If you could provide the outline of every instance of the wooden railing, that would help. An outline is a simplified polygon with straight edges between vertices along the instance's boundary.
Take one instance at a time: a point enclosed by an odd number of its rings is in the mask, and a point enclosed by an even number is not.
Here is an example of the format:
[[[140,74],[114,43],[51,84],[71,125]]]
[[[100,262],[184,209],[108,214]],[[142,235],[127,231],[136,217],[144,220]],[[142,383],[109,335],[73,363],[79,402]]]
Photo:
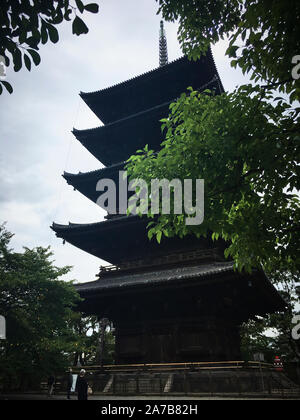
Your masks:
[[[224,362],[210,362],[176,363],[154,364],[141,364],[119,365],[107,365],[101,366],[97,365],[93,366],[82,366],[86,371],[91,373],[98,372],[104,372],[108,373],[144,371],[180,371],[185,370],[187,371],[202,370],[247,369],[262,369],[275,370],[273,365],[268,363],[249,361],[251,362],[239,361],[228,361]],[[80,370],[82,368],[73,368],[74,371]]]
[[[212,249],[210,250],[198,250],[187,252],[176,253],[168,255],[155,258],[137,260],[125,262],[117,265],[100,266],[100,272],[99,277],[104,274],[109,273],[113,273],[121,271],[127,271],[142,268],[174,264],[180,262],[201,261],[199,260],[211,259],[215,261],[220,261],[220,257],[218,249]]]

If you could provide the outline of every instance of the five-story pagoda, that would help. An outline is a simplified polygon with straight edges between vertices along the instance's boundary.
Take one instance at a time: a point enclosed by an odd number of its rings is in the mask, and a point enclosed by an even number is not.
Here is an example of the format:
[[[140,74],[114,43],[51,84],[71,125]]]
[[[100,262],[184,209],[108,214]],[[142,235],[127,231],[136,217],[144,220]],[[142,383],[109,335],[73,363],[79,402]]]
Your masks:
[[[105,221],[86,225],[70,224],[66,226],[53,223],[52,228],[58,237],[89,253],[113,265],[101,269],[98,280],[78,285],[77,289],[83,299],[80,310],[87,314],[94,314],[112,321],[116,329],[116,364],[149,363],[166,363],[240,360],[240,324],[257,315],[263,315],[283,309],[285,304],[262,271],[255,271],[251,275],[234,272],[233,263],[224,260],[224,243],[192,237],[165,239],[160,244],[147,238],[148,219],[137,216],[117,216],[108,214]],[[80,94],[82,98],[105,125],[91,130],[73,130],[74,136],[106,167],[94,172],[74,174],[64,173],[67,183],[96,203],[99,196],[96,186],[100,179],[112,179],[116,184],[119,195],[119,174],[128,158],[147,144],[154,150],[159,150],[162,139],[160,120],[168,115],[170,104],[191,86],[200,91],[209,88],[220,94],[224,91],[210,49],[206,55],[194,62],[184,57],[168,64],[165,35],[162,26],[160,42],[160,67],[135,78],[100,91]]]

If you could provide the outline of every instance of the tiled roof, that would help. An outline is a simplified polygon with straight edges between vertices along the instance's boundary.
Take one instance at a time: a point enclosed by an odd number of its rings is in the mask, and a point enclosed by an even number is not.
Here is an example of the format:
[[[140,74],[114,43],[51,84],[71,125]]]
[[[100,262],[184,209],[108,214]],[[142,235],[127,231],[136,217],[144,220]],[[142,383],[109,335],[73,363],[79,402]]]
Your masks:
[[[97,291],[108,289],[152,285],[164,283],[168,283],[174,281],[179,281],[187,279],[202,278],[227,272],[234,272],[233,263],[207,263],[205,264],[199,264],[192,266],[184,266],[165,269],[157,268],[148,272],[128,273],[123,274],[119,272],[113,274],[105,275],[97,281],[76,285],[77,291],[81,293]]]

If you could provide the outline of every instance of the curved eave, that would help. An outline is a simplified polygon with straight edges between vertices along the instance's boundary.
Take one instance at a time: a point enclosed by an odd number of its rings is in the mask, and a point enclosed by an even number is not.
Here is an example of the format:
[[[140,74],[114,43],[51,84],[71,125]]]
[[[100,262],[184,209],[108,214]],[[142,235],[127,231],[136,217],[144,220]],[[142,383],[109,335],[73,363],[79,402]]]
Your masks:
[[[116,164],[109,167],[105,167],[98,170],[86,172],[86,173],[79,172],[78,174],[68,173],[69,172],[64,172],[63,177],[67,182],[67,183],[71,185],[83,183],[87,182],[92,181],[97,178],[98,180],[102,179],[107,178],[111,176],[115,173],[121,170],[124,166],[125,162],[121,162]]]
[[[143,148],[147,144],[155,150],[158,150],[163,139],[163,135],[161,131],[161,119],[167,117],[169,113],[169,102],[143,112],[113,123],[93,129],[85,130],[73,130],[73,134],[82,145],[102,163],[106,166],[110,166],[119,162],[124,162],[139,149]]]
[[[116,265],[129,260],[144,258],[149,255],[153,258],[163,255],[170,255],[170,253],[188,251],[194,249],[208,249],[215,246],[210,239],[196,239],[193,235],[183,239],[175,238],[163,240],[160,245],[156,242],[148,240],[146,230],[148,219],[142,219],[136,216],[126,216],[98,223],[88,224],[76,224],[62,225],[54,223],[52,227],[58,237],[62,238],[68,242],[81,249],[106,261]],[[217,275],[224,276],[229,269],[230,275],[235,277],[239,281],[244,278],[246,290],[253,291],[253,306],[257,299],[261,299],[259,312],[253,314],[261,315],[272,312],[285,310],[286,304],[278,292],[262,271],[255,270],[252,274],[243,274],[236,272],[230,264],[224,263],[212,263],[215,268],[214,272],[209,273],[204,269],[205,264],[197,264],[206,276]],[[132,287],[148,287],[153,285],[151,279],[145,283],[150,274],[136,273],[126,274],[118,273],[106,276],[95,282],[78,285],[79,290],[83,297],[88,299],[94,296],[111,296],[125,289]],[[162,268],[152,269],[155,286],[163,280]],[[175,280],[182,281],[197,279],[197,274],[184,276],[184,273],[179,274]],[[173,280],[168,275],[165,280]],[[179,271],[184,269],[181,267],[176,267]],[[216,272],[216,265],[219,267]]]
[[[183,57],[165,66],[157,68],[134,78],[102,90],[88,93],[81,92],[80,95],[90,108],[99,118],[105,124],[148,109],[159,103],[167,102],[178,96],[190,86],[197,89],[204,85],[216,76],[218,79],[218,92],[222,93],[224,89],[220,80],[210,48],[206,55],[195,61],[189,61],[187,57]]]
[[[101,193],[97,191],[96,186],[100,180],[109,179],[114,181],[116,186],[117,192],[117,196],[118,198],[119,180],[119,172],[124,170],[125,163],[123,162],[112,166],[95,171],[85,173],[73,174],[65,172],[63,175],[63,177],[67,182],[70,185],[76,190],[95,203],[96,203]]]
[[[70,223],[68,225],[60,224],[53,222],[51,229],[56,232],[57,237],[64,238],[64,235],[68,234],[76,236],[77,235],[95,233],[102,232],[108,229],[109,230],[113,229],[117,226],[122,225],[125,221],[125,224],[134,223],[138,221],[141,221],[140,217],[136,216],[126,216],[115,219],[93,223],[85,224],[68,222]]]
[[[193,266],[194,265],[170,268],[164,268],[158,267],[154,269],[146,271],[141,274],[141,272],[134,273],[119,273],[107,275],[99,280],[76,285],[76,289],[84,296],[88,296],[109,289],[117,289],[131,287],[148,284],[152,284],[178,280],[184,280],[199,277],[206,277],[212,274],[218,274],[226,272],[233,272],[233,263],[208,263],[210,264],[205,264]]]
[[[212,262],[199,264],[194,263],[187,266],[161,267],[156,267],[144,272],[123,273],[119,272],[105,276],[96,281],[76,285],[76,289],[84,300],[82,309],[88,309],[91,303],[99,307],[110,304],[110,298],[119,297],[126,293],[141,293],[167,290],[171,291],[190,288],[194,295],[203,295],[201,287],[212,287],[216,292],[219,287],[226,293],[232,294],[231,290],[235,290],[235,295],[231,297],[232,304],[243,316],[244,321],[257,315],[264,316],[269,313],[286,310],[286,304],[278,292],[266,277],[263,271],[255,270],[251,274],[235,272],[233,263],[227,262],[218,263]]]
[[[69,225],[63,225],[55,223],[50,227],[56,234],[56,236],[84,251],[108,262],[112,264],[118,264],[122,258],[122,246],[121,244],[123,235],[128,235],[131,227],[141,223],[141,219],[136,216],[123,217],[115,218],[96,223],[86,224],[81,224],[69,223]]]
[[[52,227],[58,237],[63,239],[76,247],[110,263],[116,265],[134,259],[140,259],[151,254],[153,258],[162,254],[167,253],[168,254],[188,249],[207,249],[214,246],[211,240],[198,239],[193,236],[189,236],[183,239],[177,238],[163,239],[160,245],[155,240],[149,241],[147,234],[147,226],[149,222],[149,218],[141,218],[137,216],[121,216],[98,223],[81,225],[77,224],[61,225],[54,223]]]

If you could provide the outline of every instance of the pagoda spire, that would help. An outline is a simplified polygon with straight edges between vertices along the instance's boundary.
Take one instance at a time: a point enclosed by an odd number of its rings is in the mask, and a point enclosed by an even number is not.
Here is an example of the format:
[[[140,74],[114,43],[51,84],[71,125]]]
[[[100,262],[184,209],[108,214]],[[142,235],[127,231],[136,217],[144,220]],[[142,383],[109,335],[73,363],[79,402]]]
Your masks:
[[[164,27],[164,23],[162,20],[160,23],[160,30],[159,49],[159,63],[160,67],[162,67],[168,64],[168,51],[166,33]]]

